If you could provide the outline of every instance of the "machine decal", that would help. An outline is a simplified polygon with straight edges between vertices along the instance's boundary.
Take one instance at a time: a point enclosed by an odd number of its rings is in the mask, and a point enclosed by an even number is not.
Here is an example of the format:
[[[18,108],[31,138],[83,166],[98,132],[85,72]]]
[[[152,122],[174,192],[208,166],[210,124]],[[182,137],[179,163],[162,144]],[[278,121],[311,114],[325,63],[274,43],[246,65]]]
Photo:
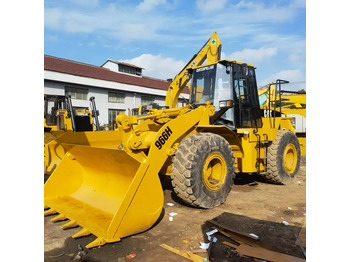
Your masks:
[[[156,141],[155,144],[159,150],[160,150],[165,143],[169,138],[171,136],[172,132],[169,126],[168,126],[162,134]]]
[[[202,72],[200,71],[210,70],[214,68],[214,65],[210,65],[210,66],[203,67],[196,69],[196,72]]]

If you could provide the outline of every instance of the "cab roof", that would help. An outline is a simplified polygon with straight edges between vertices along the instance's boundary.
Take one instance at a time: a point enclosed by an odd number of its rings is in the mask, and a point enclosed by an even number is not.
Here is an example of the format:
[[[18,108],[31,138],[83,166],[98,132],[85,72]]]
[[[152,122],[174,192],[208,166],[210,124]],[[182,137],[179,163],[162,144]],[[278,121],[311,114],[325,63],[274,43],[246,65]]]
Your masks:
[[[252,64],[250,64],[237,61],[227,59],[223,59],[216,62],[212,63],[210,63],[203,65],[198,66],[191,68],[194,69],[199,68],[207,66],[216,64],[222,62],[227,62],[239,64],[245,64],[250,67],[256,67]]]

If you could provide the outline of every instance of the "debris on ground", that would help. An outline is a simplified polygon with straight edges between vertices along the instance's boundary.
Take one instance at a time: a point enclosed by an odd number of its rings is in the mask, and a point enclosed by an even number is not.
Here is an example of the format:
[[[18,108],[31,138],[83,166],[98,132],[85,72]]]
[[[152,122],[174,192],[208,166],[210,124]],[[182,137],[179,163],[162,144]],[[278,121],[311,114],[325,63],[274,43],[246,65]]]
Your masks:
[[[257,240],[259,239],[259,235],[258,237],[257,235],[253,233],[249,233],[249,237],[250,236]]]
[[[207,237],[209,241],[211,240],[211,236],[219,231],[216,229],[214,229],[208,232],[206,232]],[[216,242],[217,240],[214,236],[213,238],[213,242]]]
[[[61,254],[49,256],[51,258],[55,258],[63,256],[67,256],[72,257],[75,255],[71,253],[66,254],[68,253],[61,253]]]
[[[85,250],[79,243],[78,247],[78,251],[79,250],[77,254],[73,259],[73,261],[83,261],[83,258],[87,255],[88,251],[89,250]]]
[[[177,213],[175,212],[170,212],[172,213],[168,213],[169,217],[169,221],[173,221],[173,217],[177,215]]]
[[[50,256],[50,258],[55,258],[60,257],[64,255],[64,253],[61,253],[61,254],[53,256]]]
[[[210,242],[208,243],[206,243],[200,242],[200,248],[203,249],[208,249],[209,247]]]
[[[284,253],[279,250],[278,247],[262,241],[260,237],[257,234],[253,233],[240,232],[229,227],[229,226],[221,224],[221,223],[215,220],[206,221],[213,225],[217,229],[219,241],[218,243],[228,247],[225,249],[221,247],[220,253],[225,252],[227,259],[230,253],[238,259],[244,259],[241,261],[265,261],[288,262],[304,262],[306,257],[306,252],[299,238],[294,232],[294,234],[296,241],[303,252],[304,258],[297,257],[293,255]],[[283,220],[282,224],[289,225],[289,223]],[[209,243],[207,243],[208,248],[213,248],[213,246],[210,247]],[[210,251],[208,251],[208,258],[210,258]],[[219,238],[220,235],[224,236]],[[230,246],[233,249],[229,249]],[[214,245],[214,249],[216,248]]]
[[[282,224],[286,226],[289,226],[289,223],[286,221],[282,221]]]
[[[133,254],[126,255],[126,258],[130,259],[136,257],[136,254],[133,253]]]

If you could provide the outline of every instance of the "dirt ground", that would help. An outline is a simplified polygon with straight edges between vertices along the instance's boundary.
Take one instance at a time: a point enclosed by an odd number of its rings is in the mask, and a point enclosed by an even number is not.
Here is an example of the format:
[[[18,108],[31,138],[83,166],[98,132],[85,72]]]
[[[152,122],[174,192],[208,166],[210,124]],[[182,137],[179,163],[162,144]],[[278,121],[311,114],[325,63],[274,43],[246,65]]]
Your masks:
[[[119,242],[107,244],[97,248],[90,249],[81,261],[170,261],[189,261],[160,247],[163,243],[182,251],[199,251],[200,242],[209,242],[205,233],[213,229],[212,224],[205,221],[212,219],[234,230],[244,233],[253,233],[259,236],[261,240],[276,247],[279,252],[303,258],[302,250],[295,244],[295,234],[298,235],[306,216],[306,158],[302,156],[302,164],[299,172],[293,183],[287,186],[274,185],[262,182],[258,177],[251,175],[242,176],[237,178],[225,203],[219,207],[207,210],[185,206],[172,192],[170,182],[167,178],[162,181],[164,192],[165,202],[162,215],[154,226],[145,232],[123,239]],[[66,230],[59,228],[68,221],[63,221],[54,223],[49,220],[55,216],[46,216],[45,220],[44,255],[45,261],[72,261],[79,251],[78,245],[85,246],[96,238],[92,235],[78,239],[70,238],[73,234],[80,231],[80,227]],[[237,255],[233,248],[223,245],[222,241],[233,242],[229,239],[218,233],[214,236],[219,240],[213,244],[210,254],[210,261],[259,261],[246,257]],[[179,213],[173,217],[173,221],[169,221],[169,212]],[[207,252],[199,252],[198,255],[205,257]],[[136,254],[134,258],[125,258],[131,254]],[[289,226],[282,225],[282,221],[287,221]],[[165,203],[174,203],[174,206],[169,206]]]

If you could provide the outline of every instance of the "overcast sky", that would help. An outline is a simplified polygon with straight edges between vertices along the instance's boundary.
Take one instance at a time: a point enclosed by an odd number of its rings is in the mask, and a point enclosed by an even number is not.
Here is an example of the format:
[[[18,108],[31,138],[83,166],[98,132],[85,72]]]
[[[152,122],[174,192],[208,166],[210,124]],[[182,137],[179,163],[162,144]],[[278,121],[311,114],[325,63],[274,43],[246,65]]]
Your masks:
[[[59,1],[45,0],[44,23],[44,49],[45,54],[73,60],[99,66],[107,59],[112,59],[129,62],[145,68],[144,75],[165,79],[174,77],[210,37],[213,31],[217,32],[222,44],[222,58],[226,58],[253,64],[257,67],[257,73],[258,86],[262,86],[278,78],[289,80],[288,89],[298,90],[302,88],[306,89],[306,53],[305,29],[306,19],[305,0],[276,0],[272,1],[238,0],[141,0],[137,1],[117,0],[113,1],[103,0],[63,0]]]

